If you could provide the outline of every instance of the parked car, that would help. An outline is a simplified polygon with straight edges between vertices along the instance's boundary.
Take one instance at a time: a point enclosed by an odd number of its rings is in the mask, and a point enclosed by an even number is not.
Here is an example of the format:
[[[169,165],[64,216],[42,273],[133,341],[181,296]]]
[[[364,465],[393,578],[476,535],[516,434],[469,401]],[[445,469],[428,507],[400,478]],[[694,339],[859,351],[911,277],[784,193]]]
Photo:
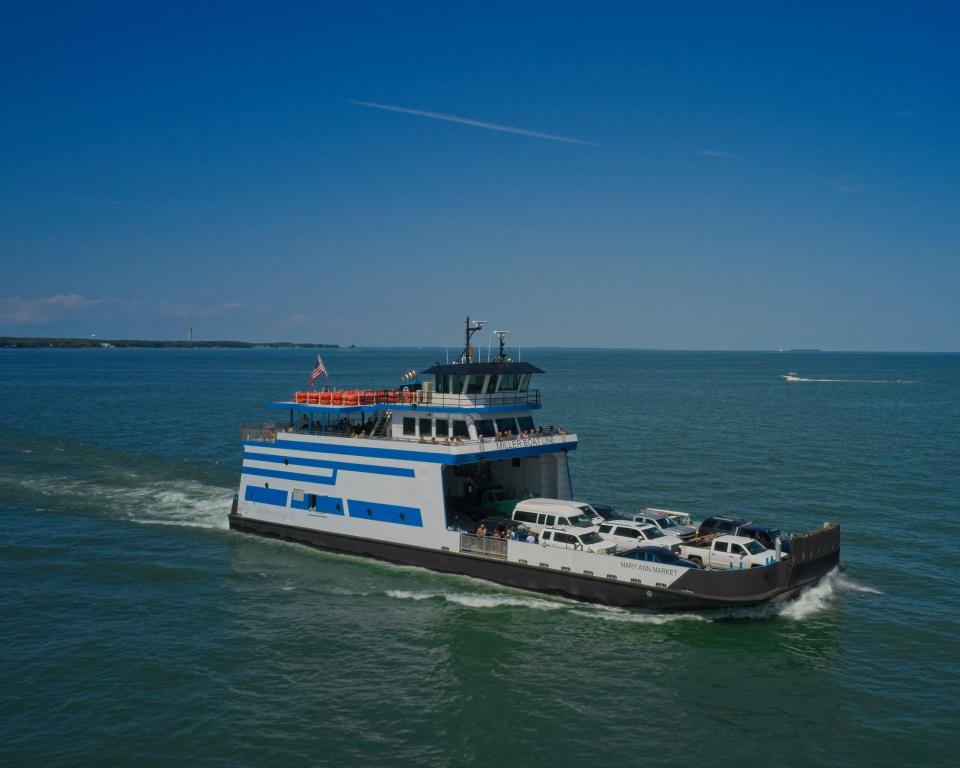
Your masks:
[[[652,546],[665,547],[678,553],[681,540],[677,537],[664,535],[655,525],[626,520],[613,520],[602,523],[599,527],[600,536],[617,544],[620,549],[634,548],[640,546]]]
[[[544,546],[572,549],[602,554],[612,554],[617,546],[612,542],[606,541],[598,535],[596,528],[586,529],[574,527],[563,527],[561,528],[549,528],[542,531],[540,535],[539,543]]]
[[[664,535],[677,537],[682,540],[690,539],[697,534],[697,530],[692,527],[679,524],[675,518],[662,512],[646,509],[624,515],[620,518],[653,525],[662,531]]]
[[[664,547],[651,546],[649,547],[638,547],[618,552],[616,556],[632,559],[686,568],[697,569],[701,567],[695,563],[681,557],[668,548]]]
[[[685,512],[676,511],[659,508],[648,507],[640,511],[647,512],[651,512],[660,513],[668,516],[674,518],[679,525],[689,526],[693,525],[690,514]]]
[[[480,499],[480,506],[483,510],[500,515],[506,516],[510,516],[518,501],[516,494],[511,490],[500,487],[483,490]]]
[[[704,535],[709,533],[728,534],[734,534],[740,526],[747,525],[752,521],[745,518],[738,517],[718,516],[713,516],[705,519],[699,526],[699,535]]]
[[[680,555],[703,567],[714,570],[744,569],[772,565],[776,560],[775,552],[767,549],[757,541],[747,537],[731,535],[720,535],[684,544],[680,548]]]
[[[623,515],[619,512],[617,508],[604,504],[590,503],[590,505],[598,514],[603,520],[623,519]]]
[[[536,534],[545,528],[571,526],[583,528],[589,528],[602,521],[590,505],[581,502],[536,498],[532,498],[517,503],[511,518],[517,523],[522,523]]]
[[[789,536],[784,535],[779,529],[772,528],[762,525],[750,523],[751,524],[741,525],[736,531],[737,535],[749,537],[757,541],[767,548],[772,550],[776,548],[776,540],[779,538],[781,542],[781,552],[790,552],[790,543]]]

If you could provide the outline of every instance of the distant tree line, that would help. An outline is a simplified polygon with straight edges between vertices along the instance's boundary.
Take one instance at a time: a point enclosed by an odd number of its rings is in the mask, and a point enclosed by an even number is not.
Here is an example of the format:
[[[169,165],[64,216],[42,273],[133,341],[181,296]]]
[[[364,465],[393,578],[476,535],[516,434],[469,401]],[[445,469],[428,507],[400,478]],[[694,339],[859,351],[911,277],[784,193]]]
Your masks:
[[[339,348],[339,344],[280,342],[271,342],[259,343],[223,340],[188,341],[184,340],[141,340],[86,338],[20,337],[8,337],[0,336],[0,347],[9,348],[101,348],[105,347],[126,348],[280,348],[315,349]]]

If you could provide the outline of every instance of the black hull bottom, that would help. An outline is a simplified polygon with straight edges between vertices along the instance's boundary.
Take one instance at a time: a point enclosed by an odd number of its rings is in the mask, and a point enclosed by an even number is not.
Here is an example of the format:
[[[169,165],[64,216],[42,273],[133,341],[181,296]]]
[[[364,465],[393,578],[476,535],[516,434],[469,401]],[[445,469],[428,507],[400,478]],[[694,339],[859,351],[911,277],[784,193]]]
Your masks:
[[[836,550],[798,566],[787,563],[760,569],[730,572],[692,571],[680,577],[671,589],[662,589],[546,569],[477,556],[379,541],[262,521],[230,514],[229,521],[230,529],[271,538],[295,542],[326,550],[379,559],[399,564],[417,566],[439,572],[471,576],[504,585],[583,601],[620,607],[659,610],[704,609],[747,606],[786,599],[830,572],[839,562],[839,536]]]

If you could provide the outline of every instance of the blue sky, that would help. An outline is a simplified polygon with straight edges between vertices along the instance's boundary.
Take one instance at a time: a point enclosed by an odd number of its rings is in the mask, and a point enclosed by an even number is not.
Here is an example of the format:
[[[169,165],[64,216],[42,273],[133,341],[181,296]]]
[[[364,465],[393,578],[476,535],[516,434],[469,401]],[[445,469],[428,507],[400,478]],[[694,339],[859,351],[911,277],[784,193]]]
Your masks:
[[[455,344],[467,313],[510,329],[519,344],[714,349],[960,350],[960,60],[955,39],[960,13],[948,4],[540,4],[263,4],[30,4],[0,9],[0,334],[172,338],[193,327],[196,338],[323,341],[363,345]]]

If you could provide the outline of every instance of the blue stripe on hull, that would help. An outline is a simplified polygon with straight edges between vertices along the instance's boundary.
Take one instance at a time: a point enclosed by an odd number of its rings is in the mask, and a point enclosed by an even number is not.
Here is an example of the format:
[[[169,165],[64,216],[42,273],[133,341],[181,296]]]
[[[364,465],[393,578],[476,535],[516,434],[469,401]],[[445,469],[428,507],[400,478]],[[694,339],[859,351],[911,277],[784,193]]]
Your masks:
[[[301,481],[309,483],[328,485],[336,485],[336,470],[334,470],[333,475],[328,477],[317,475],[301,473],[288,472],[243,466],[242,471],[242,475],[253,475],[257,476]]]
[[[347,501],[350,518],[362,519],[407,525],[418,527],[423,527],[421,510],[417,508],[392,505],[350,499]]]
[[[283,507],[287,506],[287,491],[283,490],[264,488],[256,486],[248,485],[245,492],[245,500],[260,503]]]
[[[266,454],[249,452],[244,455],[245,460],[270,462],[331,469],[371,474],[375,474],[405,477],[415,477],[415,472],[412,468],[390,467],[375,465],[371,465],[315,459],[310,459],[274,454]]]

